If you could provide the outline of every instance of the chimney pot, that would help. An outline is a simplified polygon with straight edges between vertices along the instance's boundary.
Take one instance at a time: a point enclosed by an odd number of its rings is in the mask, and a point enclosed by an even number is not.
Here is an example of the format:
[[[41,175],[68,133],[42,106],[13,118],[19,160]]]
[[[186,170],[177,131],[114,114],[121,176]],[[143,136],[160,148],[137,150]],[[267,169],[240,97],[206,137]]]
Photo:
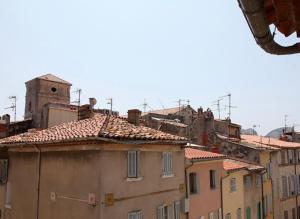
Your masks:
[[[132,124],[139,126],[140,124],[141,111],[137,109],[131,109],[129,110],[128,111],[128,116],[127,121]]]

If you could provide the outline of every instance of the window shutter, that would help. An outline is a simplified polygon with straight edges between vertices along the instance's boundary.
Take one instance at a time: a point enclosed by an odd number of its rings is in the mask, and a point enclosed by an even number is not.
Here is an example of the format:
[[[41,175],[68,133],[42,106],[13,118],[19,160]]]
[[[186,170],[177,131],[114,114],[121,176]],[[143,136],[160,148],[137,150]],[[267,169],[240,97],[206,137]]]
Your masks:
[[[286,176],[282,176],[282,192],[283,198],[286,198],[288,196],[287,185],[287,177]]]
[[[142,211],[140,211],[136,213],[136,217],[137,215],[136,219],[143,219],[143,215]]]
[[[172,204],[168,206],[168,219],[174,219],[174,204]]]
[[[8,160],[6,159],[1,159],[0,162],[0,183],[5,184],[7,181],[8,164]]]
[[[180,219],[180,203],[178,200],[176,203],[175,201],[174,208],[174,219]]]
[[[128,177],[132,178],[137,177],[137,152],[135,151],[128,151]]]
[[[164,219],[164,206],[159,206],[157,210],[157,219]]]

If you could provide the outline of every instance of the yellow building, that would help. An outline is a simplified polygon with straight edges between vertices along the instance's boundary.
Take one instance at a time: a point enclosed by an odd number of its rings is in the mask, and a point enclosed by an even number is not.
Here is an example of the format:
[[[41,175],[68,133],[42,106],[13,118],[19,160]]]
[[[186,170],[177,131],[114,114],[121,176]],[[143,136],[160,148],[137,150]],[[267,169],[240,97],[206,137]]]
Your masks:
[[[222,199],[223,219],[249,219],[253,218],[262,219],[263,213],[263,200],[262,189],[263,187],[262,176],[264,169],[263,167],[252,164],[230,159],[226,159],[223,165],[224,171],[224,175],[222,179]]]

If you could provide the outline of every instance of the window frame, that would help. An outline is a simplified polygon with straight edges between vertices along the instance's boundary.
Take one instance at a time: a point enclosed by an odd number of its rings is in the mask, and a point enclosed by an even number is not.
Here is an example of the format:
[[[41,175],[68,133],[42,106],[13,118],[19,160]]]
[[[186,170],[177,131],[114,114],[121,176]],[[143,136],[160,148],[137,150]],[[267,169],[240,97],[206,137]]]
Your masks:
[[[230,188],[230,193],[236,192],[237,190],[236,178],[235,177],[231,177],[233,178],[230,178],[230,186],[229,184]]]
[[[127,218],[130,219],[143,219],[143,214],[142,210],[139,210],[135,211],[129,212]]]
[[[135,179],[139,178],[139,160],[140,152],[136,150],[129,150],[131,151],[127,151],[127,178],[131,179]],[[134,166],[133,164],[131,159],[133,159],[134,159]],[[134,157],[132,158],[131,155],[134,155]],[[131,166],[132,164],[134,167],[134,168]],[[134,169],[131,169],[132,168]]]
[[[192,195],[199,194],[199,183],[198,174],[195,172],[190,172],[189,175],[189,194]],[[193,180],[191,182],[191,176],[193,176]],[[190,186],[192,185],[192,182],[194,186]]]
[[[162,155],[162,176],[171,176],[175,175],[173,173],[173,153],[168,151],[169,152],[163,152]]]
[[[217,188],[217,171],[215,170],[211,170],[209,171],[210,185],[210,189],[213,190]]]

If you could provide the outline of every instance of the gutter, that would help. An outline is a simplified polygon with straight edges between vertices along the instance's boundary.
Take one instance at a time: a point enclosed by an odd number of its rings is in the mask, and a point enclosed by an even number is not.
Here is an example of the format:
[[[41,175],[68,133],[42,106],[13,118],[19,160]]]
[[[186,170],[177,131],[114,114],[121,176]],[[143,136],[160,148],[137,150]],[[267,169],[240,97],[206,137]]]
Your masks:
[[[221,218],[223,219],[224,218],[223,214],[224,216],[224,211],[223,207],[224,205],[223,200],[224,202],[223,197],[223,180],[225,180],[228,176],[229,178],[230,174],[228,174],[227,170],[226,173],[227,175],[222,177],[221,180],[220,184],[221,182],[221,209],[222,217]]]
[[[250,29],[258,45],[264,50],[268,53],[276,55],[284,55],[300,53],[300,42],[293,45],[285,47],[281,45],[274,41],[274,37],[271,33],[268,22],[267,23],[266,16],[264,10],[264,0],[251,0],[253,1],[245,0],[238,0],[239,5],[242,11]]]

